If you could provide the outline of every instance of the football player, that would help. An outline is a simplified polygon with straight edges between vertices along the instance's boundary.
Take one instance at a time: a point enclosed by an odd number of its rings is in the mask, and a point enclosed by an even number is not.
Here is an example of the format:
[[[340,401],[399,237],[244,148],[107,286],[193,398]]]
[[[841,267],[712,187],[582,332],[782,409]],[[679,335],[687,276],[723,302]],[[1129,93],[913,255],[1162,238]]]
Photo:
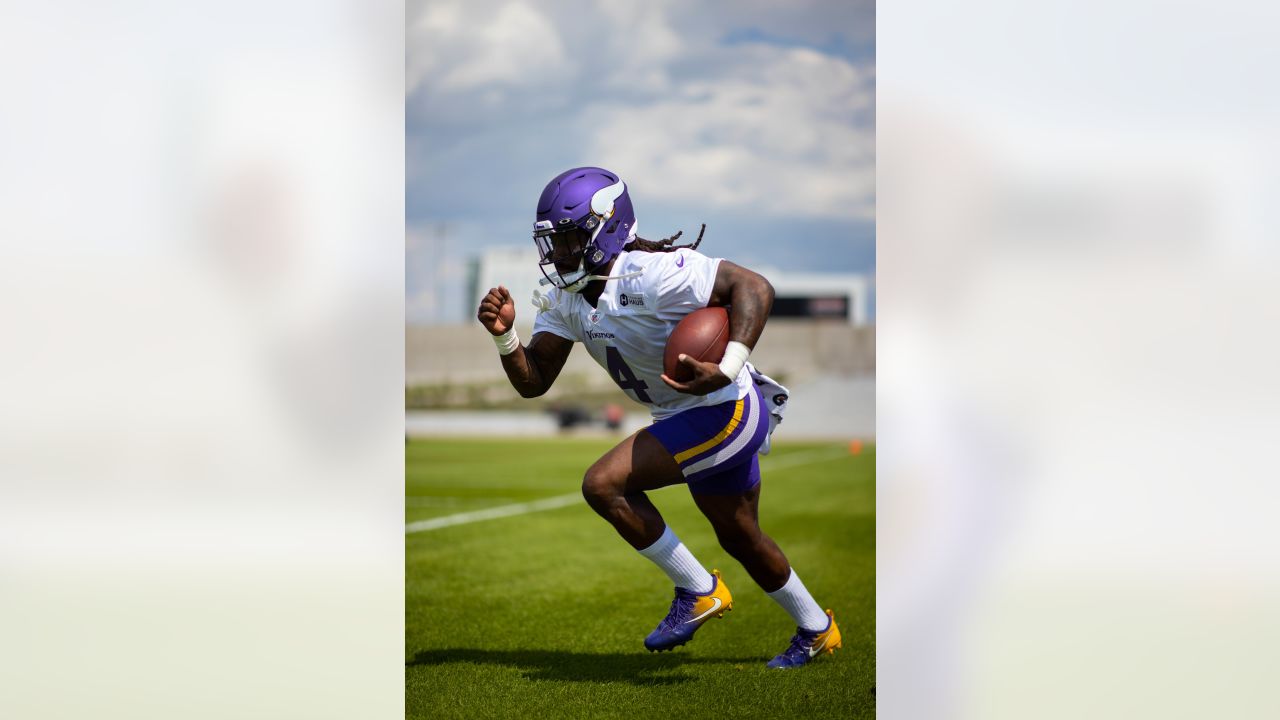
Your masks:
[[[551,387],[575,343],[581,343],[626,394],[649,407],[655,422],[617,444],[586,471],[581,488],[586,501],[639,553],[662,569],[677,587],[668,614],[643,642],[650,651],[665,651],[688,642],[702,624],[732,608],[732,596],[717,570],[708,572],[665,522],[645,491],[686,482],[697,507],[708,518],[722,547],[745,568],[751,578],[789,613],[798,627],[787,648],[767,664],[772,668],[794,668],[841,646],[841,636],[832,614],[813,599],[776,543],[758,527],[758,509],[761,490],[758,454],[768,451],[768,438],[786,400],[786,389],[756,371],[746,360],[762,332],[773,301],[774,290],[763,276],[726,260],[710,258],[696,251],[697,245],[674,245],[676,237],[654,242],[638,237],[636,219],[625,183],[614,173],[593,166],[564,171],[548,183],[538,202],[533,234],[548,292],[535,292],[534,303],[539,309],[530,343],[522,345],[514,330],[515,304],[506,287],[491,288],[479,305],[477,319],[494,337],[507,377],[523,398],[539,397]],[[680,361],[692,371],[693,379],[679,383],[663,373],[664,344],[675,325],[691,311],[708,306],[730,306],[730,340],[721,363],[701,362],[682,354]]]

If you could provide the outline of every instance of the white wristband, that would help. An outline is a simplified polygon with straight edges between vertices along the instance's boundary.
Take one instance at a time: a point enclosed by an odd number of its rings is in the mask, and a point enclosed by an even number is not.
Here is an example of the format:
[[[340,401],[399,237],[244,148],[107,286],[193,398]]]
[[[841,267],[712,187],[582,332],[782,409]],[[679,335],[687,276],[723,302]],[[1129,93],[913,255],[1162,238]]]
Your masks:
[[[520,345],[520,341],[514,327],[502,335],[492,336],[500,354],[504,356],[513,353]]]
[[[731,340],[727,345],[723,358],[719,365],[720,371],[731,379],[735,379],[746,363],[750,350],[745,344]]]

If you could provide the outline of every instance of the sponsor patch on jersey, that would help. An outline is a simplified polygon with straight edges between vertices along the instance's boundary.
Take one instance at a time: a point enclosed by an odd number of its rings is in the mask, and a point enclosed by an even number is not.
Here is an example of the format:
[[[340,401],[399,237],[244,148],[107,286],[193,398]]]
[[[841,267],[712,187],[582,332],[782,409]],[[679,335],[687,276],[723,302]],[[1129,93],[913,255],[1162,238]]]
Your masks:
[[[621,293],[618,300],[620,306],[625,307],[642,308],[646,307],[645,297],[645,293]]]

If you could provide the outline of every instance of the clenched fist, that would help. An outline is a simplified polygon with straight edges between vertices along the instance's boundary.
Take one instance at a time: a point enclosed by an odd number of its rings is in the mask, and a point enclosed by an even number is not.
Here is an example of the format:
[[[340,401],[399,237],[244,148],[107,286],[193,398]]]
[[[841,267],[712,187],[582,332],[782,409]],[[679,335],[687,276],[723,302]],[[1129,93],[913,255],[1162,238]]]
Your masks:
[[[490,289],[480,303],[477,315],[479,322],[494,336],[502,335],[512,328],[515,320],[515,304],[508,290],[503,286]]]

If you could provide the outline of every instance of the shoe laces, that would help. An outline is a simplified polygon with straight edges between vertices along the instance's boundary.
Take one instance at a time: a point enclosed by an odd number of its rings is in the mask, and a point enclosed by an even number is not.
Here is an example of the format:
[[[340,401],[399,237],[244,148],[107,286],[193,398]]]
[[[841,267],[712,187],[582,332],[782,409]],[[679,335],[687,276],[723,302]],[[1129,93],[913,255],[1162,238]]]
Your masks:
[[[790,645],[781,655],[794,659],[800,657],[807,658],[809,649],[820,632],[811,632],[798,628],[796,634],[791,638]]]
[[[668,614],[661,623],[661,627],[670,630],[675,628],[682,622],[684,618],[691,614],[697,597],[695,594],[677,586],[675,590],[675,595]]]

